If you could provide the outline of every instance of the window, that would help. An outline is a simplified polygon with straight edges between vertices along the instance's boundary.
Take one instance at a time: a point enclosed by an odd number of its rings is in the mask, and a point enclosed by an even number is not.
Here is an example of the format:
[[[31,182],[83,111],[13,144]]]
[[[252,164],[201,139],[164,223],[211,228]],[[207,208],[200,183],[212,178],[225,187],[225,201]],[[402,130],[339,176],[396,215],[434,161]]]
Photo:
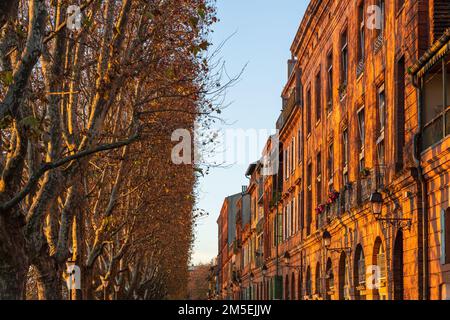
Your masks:
[[[292,219],[292,228],[291,226],[292,231],[292,235],[294,235],[297,233],[298,229],[298,210],[296,210],[297,203],[295,198],[295,196],[291,202]]]
[[[334,173],[334,145],[332,142],[329,144],[328,151],[328,177],[330,188],[331,190],[332,188]]]
[[[377,110],[378,126],[379,136],[377,140],[377,144],[378,164],[380,167],[384,167],[385,161],[385,143],[384,136],[386,116],[386,101],[384,85],[383,85],[378,89],[377,106]]]
[[[395,154],[396,170],[397,172],[403,169],[403,157],[405,141],[405,60],[403,56],[398,60],[397,64],[396,77],[397,75],[396,84],[396,107],[395,114],[396,118],[395,121],[396,125],[395,132]]]
[[[311,90],[310,87],[307,91],[306,102],[306,110],[307,128],[307,134],[309,135],[311,132],[312,126],[311,107]]]
[[[315,293],[319,296],[320,296],[322,291],[321,284],[321,278],[320,263],[317,263],[316,267],[315,282]]]
[[[359,255],[358,264],[358,281],[360,285],[365,284],[366,282],[366,274],[365,259],[363,251],[361,250]]]
[[[291,149],[292,147],[291,154],[291,173],[294,174],[295,170],[295,166],[296,162],[295,159],[296,153],[295,148],[296,144],[295,137],[293,137],[291,143]]]
[[[345,30],[341,35],[341,84],[342,86],[346,86],[348,82],[348,32],[346,28]]]
[[[310,235],[311,231],[312,215],[312,170],[312,165],[313,164],[309,163],[307,169],[307,189],[308,187],[307,194],[307,213],[306,211],[307,216],[306,227],[306,231],[307,235]]]
[[[377,148],[378,164],[380,167],[384,167],[385,163],[385,147],[384,138],[383,140],[379,140],[377,144]]]
[[[384,85],[383,85],[378,88],[377,107],[378,126],[379,134],[384,133],[385,128],[386,114],[386,101]]]
[[[375,53],[379,52],[383,46],[384,42],[385,24],[385,0],[377,0],[376,5],[377,5],[376,14],[376,18],[375,27],[377,32],[376,33],[376,38],[374,42],[374,49]]]
[[[424,150],[439,142],[445,137],[450,134],[450,80],[450,63],[444,59],[439,63],[425,76],[424,91],[424,95],[423,114],[424,120],[422,147]]]
[[[302,129],[299,129],[298,132],[298,151],[298,163],[300,163],[302,162],[303,154],[303,148],[302,133]]]
[[[321,85],[321,72],[320,70],[316,76],[315,85],[316,102],[315,100],[316,106],[316,122],[320,121],[321,117],[322,108]]]
[[[282,239],[283,239],[283,214],[278,214],[278,219],[277,224],[278,228],[277,235],[276,234],[278,244],[280,244]]]
[[[380,269],[380,280],[385,280],[386,278],[386,256],[384,251],[383,246],[380,246],[379,251],[377,255],[377,265]]]
[[[397,3],[396,8],[398,14],[403,7],[405,2],[405,1],[406,0],[397,0]]]
[[[291,158],[290,147],[288,147],[286,151],[287,166],[286,171],[286,180],[288,180],[291,172]]]
[[[333,107],[333,54],[332,50],[331,50],[327,58],[327,107],[326,105],[328,114],[332,111]]]
[[[349,142],[348,131],[346,128],[343,132],[343,145],[342,149],[343,155],[342,154],[343,164],[344,167],[343,172],[344,184],[348,184],[349,182],[349,178],[348,174],[349,168],[348,169],[349,163]]]
[[[447,210],[443,210],[441,216],[441,264],[445,265],[446,264],[450,264],[450,208],[447,208]]]
[[[357,74],[358,76],[362,73],[364,68],[365,48],[365,4],[364,0],[359,4],[358,9],[358,25],[359,29],[358,40],[358,57]]]
[[[304,214],[303,191],[301,191],[298,196],[298,209],[297,214],[298,212],[298,229],[303,235],[304,221]]]
[[[359,169],[361,173],[365,168],[365,137],[366,133],[365,126],[365,110],[363,106],[358,112],[358,117],[359,141],[359,151],[360,149],[359,156]]]
[[[310,267],[307,268],[306,277],[306,286],[305,284],[306,290],[306,296],[311,297],[312,295],[312,285],[311,272]]]
[[[317,165],[317,171],[316,188],[316,192],[317,200],[316,198],[317,206],[319,206],[322,202],[322,164],[321,155],[320,151],[317,155],[316,163]]]
[[[379,27],[378,36],[379,38],[383,38],[384,36],[386,20],[385,7],[385,0],[378,0],[378,4],[380,16]]]
[[[288,239],[291,237],[291,233],[292,217],[291,206],[289,202],[286,207],[287,224],[286,225],[286,239]]]

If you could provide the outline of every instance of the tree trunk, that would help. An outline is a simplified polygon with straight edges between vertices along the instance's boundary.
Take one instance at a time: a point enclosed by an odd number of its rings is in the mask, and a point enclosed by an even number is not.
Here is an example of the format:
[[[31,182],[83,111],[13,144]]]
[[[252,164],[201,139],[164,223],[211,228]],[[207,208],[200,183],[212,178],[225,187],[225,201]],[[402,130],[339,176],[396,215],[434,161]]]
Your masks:
[[[38,273],[37,283],[38,291],[38,296],[39,300],[62,300],[62,293],[63,279],[62,275],[63,271],[53,258],[46,256],[37,258],[34,264]]]
[[[25,298],[25,292],[26,282],[29,264],[26,252],[25,241],[22,233],[21,220],[20,218],[11,218],[13,217],[0,211],[0,300],[21,300]]]
[[[82,299],[85,300],[94,300],[94,296],[93,279],[93,271],[91,267],[84,267],[82,270],[81,283],[82,281]]]

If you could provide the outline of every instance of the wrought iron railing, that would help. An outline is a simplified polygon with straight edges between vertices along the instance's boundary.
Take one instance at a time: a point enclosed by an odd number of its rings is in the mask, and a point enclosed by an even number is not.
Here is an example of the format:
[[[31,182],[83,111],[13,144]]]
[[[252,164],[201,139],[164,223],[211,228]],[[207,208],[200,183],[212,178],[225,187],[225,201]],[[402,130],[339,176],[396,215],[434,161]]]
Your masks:
[[[349,212],[352,207],[353,202],[352,195],[352,190],[353,188],[351,184],[347,184],[344,189],[341,193],[340,197],[341,203],[341,210],[340,214],[342,214],[346,212]]]
[[[374,49],[375,53],[379,52],[383,46],[384,42],[384,32],[380,32],[380,33],[376,39],[375,40],[374,45]]]
[[[370,174],[366,176],[361,177],[358,184],[358,200],[359,204],[362,204],[369,200],[371,195],[373,191],[372,187],[373,185],[373,178],[374,176],[371,171]]]
[[[365,65],[364,58],[362,58],[359,62],[357,66],[357,77],[359,77],[364,71]]]

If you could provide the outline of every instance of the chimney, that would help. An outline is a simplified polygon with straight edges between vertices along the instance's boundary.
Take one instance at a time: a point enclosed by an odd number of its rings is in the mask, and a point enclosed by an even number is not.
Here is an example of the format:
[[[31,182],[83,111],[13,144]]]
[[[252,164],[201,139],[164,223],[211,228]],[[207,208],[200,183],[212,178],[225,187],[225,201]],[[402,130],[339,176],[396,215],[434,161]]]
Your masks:
[[[246,186],[242,186],[242,195],[245,195],[247,193],[248,187]]]

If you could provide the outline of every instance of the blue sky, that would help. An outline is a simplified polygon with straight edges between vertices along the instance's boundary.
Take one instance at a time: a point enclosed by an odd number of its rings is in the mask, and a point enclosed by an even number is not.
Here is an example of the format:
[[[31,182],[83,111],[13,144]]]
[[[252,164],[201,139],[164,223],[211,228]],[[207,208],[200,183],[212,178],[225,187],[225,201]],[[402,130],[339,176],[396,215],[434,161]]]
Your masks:
[[[309,1],[303,0],[217,0],[219,23],[215,24],[212,42],[216,46],[235,33],[222,49],[220,55],[225,60],[228,73],[232,75],[238,74],[247,63],[246,69],[239,82],[227,93],[227,102],[232,104],[224,110],[222,117],[227,123],[219,128],[223,130],[236,128],[241,129],[258,129],[273,130],[281,109],[281,92],[287,78],[287,61],[290,57],[290,47]],[[217,226],[216,221],[225,197],[240,192],[242,185],[247,185],[248,181],[244,175],[248,165],[238,164],[229,167],[212,169],[209,175],[200,180],[200,190],[199,207],[209,212],[209,217],[202,219],[196,230],[196,240],[193,257],[193,263],[208,263],[217,253]]]

